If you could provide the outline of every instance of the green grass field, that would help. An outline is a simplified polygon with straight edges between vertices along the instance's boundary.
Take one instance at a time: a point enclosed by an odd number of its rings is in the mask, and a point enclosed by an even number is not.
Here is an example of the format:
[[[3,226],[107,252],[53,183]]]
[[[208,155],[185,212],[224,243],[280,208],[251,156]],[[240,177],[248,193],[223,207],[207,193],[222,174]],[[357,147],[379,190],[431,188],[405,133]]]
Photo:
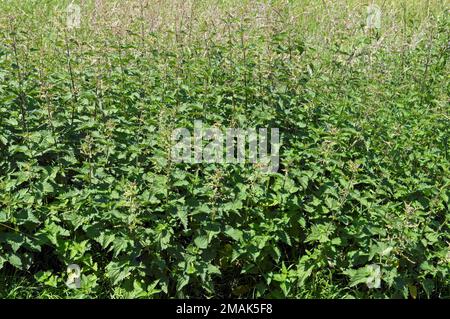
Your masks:
[[[70,1],[42,0],[1,0],[0,5],[0,298],[450,298],[450,102],[449,98],[450,2],[442,0],[297,0],[200,0],[72,1],[80,8],[79,27],[67,9]],[[172,135],[176,128],[193,129],[195,119],[215,128],[279,128],[281,139],[278,172],[263,172],[256,163],[178,163],[171,157]],[[67,287],[69,264],[80,266],[82,286],[77,289]],[[368,5],[379,5],[380,27],[368,24]]]

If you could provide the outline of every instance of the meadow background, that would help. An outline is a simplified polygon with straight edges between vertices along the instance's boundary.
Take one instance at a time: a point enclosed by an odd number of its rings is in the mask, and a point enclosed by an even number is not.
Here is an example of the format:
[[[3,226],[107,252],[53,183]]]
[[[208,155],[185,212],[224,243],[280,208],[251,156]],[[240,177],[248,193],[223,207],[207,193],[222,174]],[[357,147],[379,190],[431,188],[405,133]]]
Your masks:
[[[450,298],[450,153],[449,63],[450,33],[449,1],[439,0],[379,0],[318,0],[278,1],[193,0],[74,1],[81,9],[81,28],[67,29],[66,16],[67,1],[45,0],[1,0],[0,5],[0,298]],[[178,127],[192,128],[194,119],[216,127],[277,127],[281,132],[280,168],[277,173],[264,174],[254,165],[174,163],[170,158],[171,134]],[[65,284],[68,264],[79,264],[82,272],[82,288],[70,290]],[[381,29],[366,28],[367,6],[375,2],[382,10]]]

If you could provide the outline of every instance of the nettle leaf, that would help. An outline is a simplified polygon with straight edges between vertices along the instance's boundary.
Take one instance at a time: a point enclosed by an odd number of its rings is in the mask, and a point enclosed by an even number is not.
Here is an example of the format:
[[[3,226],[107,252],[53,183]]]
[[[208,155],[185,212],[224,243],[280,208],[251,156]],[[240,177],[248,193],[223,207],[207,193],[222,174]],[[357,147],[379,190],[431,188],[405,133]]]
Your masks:
[[[199,248],[201,249],[205,249],[207,248],[209,243],[209,239],[208,236],[204,235],[200,235],[202,236],[197,236],[194,240],[195,245]]]
[[[171,228],[167,225],[163,224],[159,224],[156,229],[156,234],[157,232],[156,238],[159,242],[162,250],[164,250],[168,248],[173,234],[173,229]]]
[[[2,120],[7,124],[14,126],[17,126],[19,124],[17,120],[14,118],[9,118]]]
[[[429,231],[430,232],[426,232],[425,235],[426,239],[428,240],[430,244],[433,244],[439,241],[439,233],[434,231],[433,232]]]
[[[129,260],[121,260],[119,261],[113,261],[109,263],[106,267],[105,272],[106,270],[106,276],[111,280],[113,285],[116,285],[131,275],[131,273],[136,267],[131,265]]]
[[[36,235],[41,236],[46,239],[50,241],[53,245],[58,246],[58,239],[61,237],[68,237],[70,234],[70,232],[62,227],[53,222],[49,222],[51,223],[46,224],[44,228],[39,232]]]
[[[188,226],[188,214],[186,210],[182,208],[178,209],[177,210],[177,215],[185,230],[187,230]]]
[[[4,145],[6,146],[8,144],[8,140],[7,139],[4,135],[0,134],[0,142]]]
[[[54,192],[54,188],[53,187],[49,182],[45,181],[42,185],[43,189],[43,193],[46,194]]]
[[[116,257],[121,253],[125,251],[127,251],[128,247],[133,247],[134,241],[126,237],[115,237],[112,244],[112,249],[114,252],[114,256]]]
[[[10,255],[9,253],[8,259],[7,259],[10,264],[15,267],[19,269],[22,269],[23,267],[22,259],[17,254],[11,253]]]
[[[298,285],[302,286],[311,275],[314,269],[314,265],[307,265],[309,261],[309,257],[307,256],[302,256],[297,266],[297,270],[296,273],[298,280]]]
[[[295,182],[293,180],[289,178],[285,178],[284,181],[284,190],[292,194],[297,192],[299,189],[299,188],[295,186]]]
[[[236,241],[241,241],[243,238],[243,233],[241,230],[234,228],[230,226],[226,226],[225,234],[226,234],[230,237]]]
[[[0,234],[0,243],[2,242],[10,245],[13,252],[17,252],[21,246],[25,243],[26,239],[23,234],[17,233],[4,233]]]
[[[64,219],[70,222],[74,228],[75,230],[84,225],[89,225],[90,218],[88,216],[84,216],[79,212],[71,212],[73,213],[66,214],[64,215]],[[88,235],[89,233],[89,227],[88,229]]]
[[[380,288],[381,282],[381,270],[379,265],[372,264],[355,270],[351,269],[343,272],[350,277],[350,286],[352,287],[362,283],[366,284],[368,288]]]
[[[425,279],[423,283],[422,284],[424,290],[428,298],[430,298],[435,287],[435,284],[432,279]]]
[[[8,259],[6,259],[2,256],[0,256],[0,271],[2,269],[4,264],[7,260]]]
[[[187,275],[183,275],[179,277],[178,276],[177,285],[177,291],[181,292],[185,286],[189,283],[190,277]]]
[[[241,200],[234,200],[236,201],[226,203],[222,205],[221,205],[220,209],[224,212],[233,212],[238,214],[239,215],[240,215],[240,211],[243,207],[243,204]]]
[[[375,255],[383,256],[387,256],[391,253],[394,248],[387,243],[381,242],[375,245],[371,245],[370,249],[369,260],[371,260],[373,259]]]
[[[335,199],[330,197],[326,197],[325,199],[325,203],[328,208],[333,211],[337,210],[341,207],[340,206],[339,202]]]
[[[33,213],[32,209],[30,209],[26,208],[19,211],[15,214],[17,224],[21,225],[27,223],[33,223],[37,224],[40,222],[38,218]]]
[[[114,242],[115,238],[115,235],[111,233],[104,231],[106,232],[101,232],[99,236],[96,239],[97,242],[105,249]]]
[[[220,275],[221,273],[220,269],[216,266],[212,264],[208,264],[208,268],[207,269],[209,274],[215,274]]]
[[[4,211],[0,211],[0,222],[7,222],[8,220],[8,216],[6,212]]]
[[[282,241],[286,244],[290,246],[292,246],[291,238],[290,237],[286,231],[283,231],[281,230],[277,232],[277,234]]]
[[[328,242],[334,231],[335,227],[331,223],[327,223],[327,224],[314,225],[311,227],[311,231],[309,235],[307,236],[306,241],[307,242],[314,242],[316,241],[322,243]]]
[[[51,287],[56,288],[58,285],[58,277],[50,272],[52,271],[48,271],[42,272],[44,271],[40,271],[34,275],[34,277],[38,282]]]

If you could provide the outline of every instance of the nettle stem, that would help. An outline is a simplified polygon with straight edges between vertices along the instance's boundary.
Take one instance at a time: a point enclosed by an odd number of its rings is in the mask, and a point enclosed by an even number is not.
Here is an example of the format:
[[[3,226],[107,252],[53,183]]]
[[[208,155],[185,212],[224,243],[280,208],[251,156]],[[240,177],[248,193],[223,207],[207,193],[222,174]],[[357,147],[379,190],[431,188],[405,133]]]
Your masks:
[[[242,55],[244,66],[244,80],[245,100],[245,107],[247,110],[248,104],[248,83],[247,74],[248,70],[247,55],[245,44],[245,32],[243,22],[241,19],[240,28],[240,37],[241,43]]]
[[[14,62],[16,65],[18,84],[19,82],[19,91],[18,98],[21,115],[22,127],[24,132],[28,131],[27,127],[26,114],[26,95],[24,91],[24,82],[23,75],[21,71],[21,64],[19,59],[18,48],[18,44],[16,36],[17,32],[14,25],[11,22],[10,26],[10,30],[12,38],[12,48],[13,50]]]
[[[71,125],[72,127],[74,121],[76,108],[77,98],[77,96],[75,84],[75,79],[71,61],[71,53],[68,36],[67,35],[67,30],[64,31],[65,37],[66,51],[67,65],[70,77],[71,85],[71,91],[73,99],[72,107],[71,120]]]
[[[142,58],[145,54],[146,49],[145,46],[145,36],[144,9],[145,8],[147,7],[147,2],[146,2],[144,7],[144,3],[143,5],[144,0],[141,0],[140,3],[140,25],[141,49],[141,56]]]
[[[102,85],[103,81],[103,77],[102,72],[99,65],[102,65],[100,64],[99,64],[96,69],[96,78],[95,93],[96,99],[95,108],[95,112],[94,117],[97,119],[99,112],[104,118],[103,105],[102,101],[103,99],[103,89]]]
[[[52,118],[52,113],[50,101],[48,94],[48,84],[45,80],[44,69],[44,64],[41,58],[40,63],[40,67],[39,74],[41,86],[43,93],[46,105],[48,121],[48,124],[52,133],[54,133],[54,128]]]

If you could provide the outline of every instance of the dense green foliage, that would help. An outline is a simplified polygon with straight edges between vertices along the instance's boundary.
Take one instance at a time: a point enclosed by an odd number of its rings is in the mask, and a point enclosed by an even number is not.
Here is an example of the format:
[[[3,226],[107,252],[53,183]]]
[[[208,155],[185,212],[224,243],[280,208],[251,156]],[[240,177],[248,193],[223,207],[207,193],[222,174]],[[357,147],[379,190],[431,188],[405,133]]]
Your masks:
[[[144,11],[154,12],[150,4],[137,1],[137,15],[128,26],[106,24],[83,15],[83,28],[68,30],[54,17],[65,8],[50,1],[6,1],[0,5],[0,293],[0,297],[40,297],[45,298],[90,297],[163,298],[172,297],[405,298],[450,297],[450,208],[449,13],[436,3],[418,30],[418,18],[405,12],[397,18],[399,36],[394,39],[385,24],[380,31],[364,29],[365,5],[358,6],[354,24],[329,23],[323,37],[308,37],[313,25],[303,29],[291,20],[296,8],[291,2],[266,3],[264,14],[269,23],[255,27],[256,17],[242,9],[228,12],[215,20],[187,18],[170,30],[153,27]],[[195,118],[215,127],[277,127],[281,132],[280,170],[266,175],[253,165],[173,163],[170,157],[172,131],[179,126],[192,129]],[[65,286],[67,264],[79,264],[82,270],[82,289],[70,289]]]

